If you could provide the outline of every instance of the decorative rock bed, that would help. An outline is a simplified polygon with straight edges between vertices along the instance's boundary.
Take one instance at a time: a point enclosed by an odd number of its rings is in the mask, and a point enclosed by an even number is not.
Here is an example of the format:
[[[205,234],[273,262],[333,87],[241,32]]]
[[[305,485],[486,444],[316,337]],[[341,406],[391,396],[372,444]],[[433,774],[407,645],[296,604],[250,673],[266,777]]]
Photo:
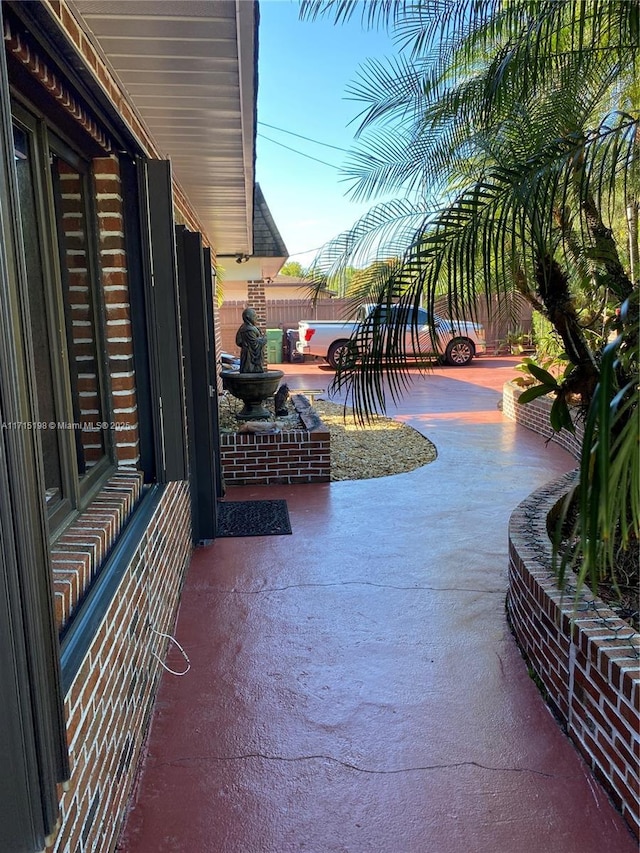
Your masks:
[[[320,399],[310,404],[306,397],[310,392],[302,392],[292,397],[297,409],[292,405],[290,414],[259,423],[239,425],[233,414],[233,401],[224,400],[221,412],[221,433],[228,449],[232,442],[229,436],[233,434],[241,436],[246,429],[271,436],[276,441],[262,443],[263,451],[273,447],[275,458],[279,455],[282,439],[277,437],[279,431],[290,439],[299,439],[292,432],[307,432],[316,435],[324,431],[328,431],[330,459],[329,480],[334,481],[377,478],[408,472],[434,461],[437,456],[436,448],[425,436],[413,428],[392,418],[377,416],[364,424],[358,422],[350,408],[338,403]],[[245,467],[246,459],[234,459],[242,467],[239,473],[245,485],[262,482],[264,463],[254,470],[255,476]],[[306,470],[296,482],[316,482],[325,480],[324,474]],[[297,458],[294,453],[293,460],[282,460],[284,468],[291,464],[297,465]],[[243,443],[240,449],[244,451],[256,442],[252,440]],[[318,450],[324,456],[326,452],[323,439]],[[309,479],[309,474],[323,479]],[[233,445],[238,449],[238,443],[234,438]],[[308,461],[305,450],[304,462]],[[286,476],[280,471],[279,477]]]

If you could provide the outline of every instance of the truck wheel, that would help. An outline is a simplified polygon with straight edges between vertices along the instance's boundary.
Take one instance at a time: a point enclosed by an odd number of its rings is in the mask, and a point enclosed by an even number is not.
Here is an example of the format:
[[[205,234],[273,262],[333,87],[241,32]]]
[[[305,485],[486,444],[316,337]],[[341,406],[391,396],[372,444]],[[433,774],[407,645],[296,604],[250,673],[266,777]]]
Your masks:
[[[327,360],[329,364],[333,369],[346,368],[352,367],[355,363],[356,359],[356,349],[354,344],[348,340],[340,340],[333,343],[330,347],[327,356]]]
[[[447,364],[454,366],[463,366],[469,364],[475,355],[475,351],[473,343],[469,339],[463,338],[455,338],[446,346],[445,357]]]

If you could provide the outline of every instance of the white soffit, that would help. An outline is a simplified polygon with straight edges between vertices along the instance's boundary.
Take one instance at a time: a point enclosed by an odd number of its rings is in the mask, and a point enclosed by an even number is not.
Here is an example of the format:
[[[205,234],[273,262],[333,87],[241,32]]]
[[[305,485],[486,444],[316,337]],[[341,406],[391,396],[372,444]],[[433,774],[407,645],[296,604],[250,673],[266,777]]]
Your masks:
[[[163,154],[171,160],[174,175],[191,202],[218,254],[253,253],[252,240],[255,131],[257,6],[250,0],[76,0],[71,5],[79,14],[86,29],[108,61]]]

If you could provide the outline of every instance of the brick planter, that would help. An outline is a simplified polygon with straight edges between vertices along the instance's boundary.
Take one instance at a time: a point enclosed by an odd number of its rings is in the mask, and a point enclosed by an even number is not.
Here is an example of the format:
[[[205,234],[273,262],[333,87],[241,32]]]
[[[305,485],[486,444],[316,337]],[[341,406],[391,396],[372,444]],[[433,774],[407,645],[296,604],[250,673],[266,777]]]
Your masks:
[[[223,479],[228,486],[245,485],[293,484],[328,482],[330,478],[330,435],[328,429],[315,416],[307,418],[309,426],[303,426],[299,429],[266,435],[246,433],[223,433],[220,438],[220,448]],[[306,402],[305,411],[311,411]]]
[[[521,647],[547,694],[547,699],[569,735],[626,819],[636,836],[640,835],[640,736],[638,730],[640,715],[640,635],[635,632],[599,599],[584,590],[575,602],[575,587],[562,594],[557,588],[551,568],[551,546],[547,529],[547,517],[565,495],[575,474],[569,474],[531,494],[513,513],[509,527],[509,585],[507,609],[513,630]]]
[[[576,416],[573,418],[576,431],[575,435],[564,429],[557,433],[553,431],[550,425],[549,417],[554,397],[547,395],[536,399],[526,404],[520,404],[518,399],[525,390],[512,382],[506,382],[503,388],[502,411],[505,416],[558,444],[578,459],[580,455],[583,431],[583,423]]]

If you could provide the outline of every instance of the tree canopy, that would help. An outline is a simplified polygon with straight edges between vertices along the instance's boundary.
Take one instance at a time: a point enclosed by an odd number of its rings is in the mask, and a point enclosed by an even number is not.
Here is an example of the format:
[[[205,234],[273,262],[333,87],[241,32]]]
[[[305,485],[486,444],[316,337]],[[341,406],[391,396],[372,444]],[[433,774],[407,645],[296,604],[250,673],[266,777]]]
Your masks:
[[[297,261],[287,261],[280,270],[280,274],[300,278],[305,278],[306,272],[302,265]]]
[[[614,565],[613,541],[637,536],[640,517],[638,427],[638,245],[640,102],[640,4],[635,0],[413,0],[301,0],[303,17],[330,16],[338,23],[358,13],[365,27],[387,26],[400,50],[394,58],[366,62],[349,92],[362,106],[355,146],[347,167],[353,198],[372,200],[370,212],[325,247],[314,265],[330,276],[372,251],[385,260],[365,282],[373,302],[434,306],[436,299],[446,299],[451,316],[472,315],[479,300],[507,308],[515,295],[528,301],[555,328],[570,364],[565,376],[545,389],[554,393],[555,426],[570,428],[569,404],[578,400],[588,420],[581,479],[582,548],[592,568],[599,559]],[[362,415],[385,409],[386,397],[404,391],[406,358],[391,327],[360,328],[353,343],[367,353],[335,378]],[[393,192],[395,200],[375,202]]]

